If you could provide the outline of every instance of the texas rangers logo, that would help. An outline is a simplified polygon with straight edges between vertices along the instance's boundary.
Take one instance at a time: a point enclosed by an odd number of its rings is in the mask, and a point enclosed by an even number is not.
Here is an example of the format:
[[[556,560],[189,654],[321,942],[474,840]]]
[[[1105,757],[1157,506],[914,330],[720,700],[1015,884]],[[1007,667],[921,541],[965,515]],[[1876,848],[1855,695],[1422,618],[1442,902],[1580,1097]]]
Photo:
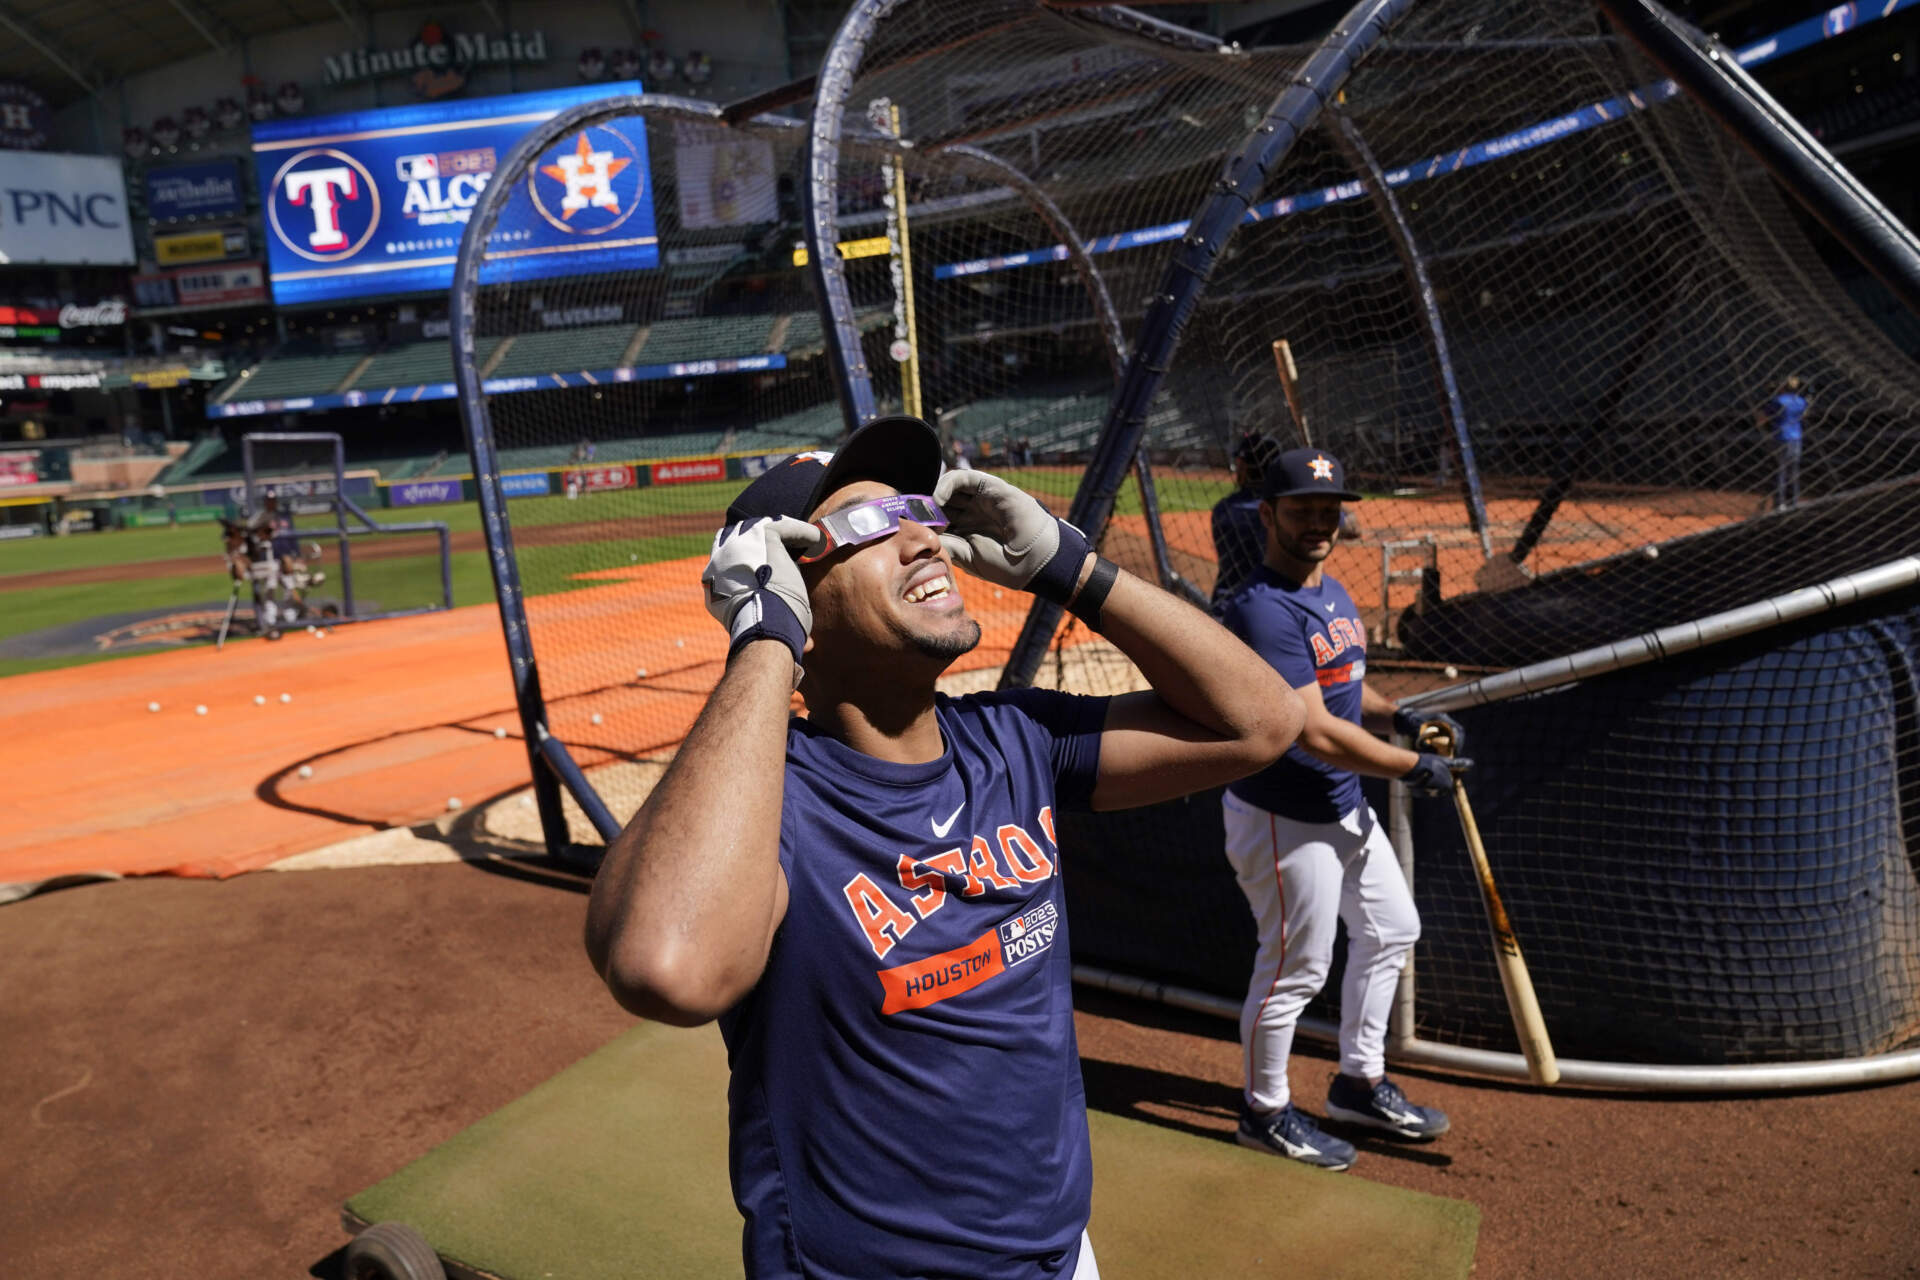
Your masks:
[[[288,159],[275,175],[267,208],[269,224],[280,242],[295,253],[314,262],[338,262],[351,258],[368,244],[379,224],[381,211],[380,194],[369,170],[352,156],[332,148],[307,148]]]
[[[604,235],[625,223],[644,202],[645,167],[630,141],[618,131],[601,125],[585,128],[543,157],[528,173],[529,194],[537,211],[552,226],[571,235],[592,236]]]

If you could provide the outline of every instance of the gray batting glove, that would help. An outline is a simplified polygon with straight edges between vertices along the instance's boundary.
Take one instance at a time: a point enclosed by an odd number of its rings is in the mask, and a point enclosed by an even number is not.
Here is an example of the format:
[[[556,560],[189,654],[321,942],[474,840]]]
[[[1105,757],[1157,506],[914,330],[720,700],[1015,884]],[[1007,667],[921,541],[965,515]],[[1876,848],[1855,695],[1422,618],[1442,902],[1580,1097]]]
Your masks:
[[[724,526],[715,536],[709,563],[702,577],[708,611],[729,631],[729,658],[747,643],[760,638],[775,638],[789,646],[796,664],[800,664],[812,623],[811,608],[795,555],[816,551],[824,542],[824,536],[815,526],[794,517],[758,518]]]
[[[1046,509],[1037,499],[1000,478],[978,470],[947,471],[938,482],[932,495],[950,522],[939,538],[953,563],[995,585],[1027,591],[1063,605],[1072,595],[1091,546],[1082,532]]]

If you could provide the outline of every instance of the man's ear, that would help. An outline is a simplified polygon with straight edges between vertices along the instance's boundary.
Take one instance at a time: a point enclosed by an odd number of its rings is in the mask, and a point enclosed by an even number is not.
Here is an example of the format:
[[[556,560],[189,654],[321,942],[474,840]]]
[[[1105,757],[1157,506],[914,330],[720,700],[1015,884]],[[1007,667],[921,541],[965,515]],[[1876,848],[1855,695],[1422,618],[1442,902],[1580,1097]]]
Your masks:
[[[1263,528],[1270,532],[1275,529],[1275,514],[1272,500],[1261,500],[1258,505],[1259,516]]]

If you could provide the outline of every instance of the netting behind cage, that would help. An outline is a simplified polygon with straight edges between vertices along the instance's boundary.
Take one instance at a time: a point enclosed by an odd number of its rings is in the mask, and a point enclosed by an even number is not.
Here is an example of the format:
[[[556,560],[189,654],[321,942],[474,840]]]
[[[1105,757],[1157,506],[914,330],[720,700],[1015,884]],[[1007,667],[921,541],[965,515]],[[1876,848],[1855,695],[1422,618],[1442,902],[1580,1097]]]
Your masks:
[[[848,120],[860,121],[877,102],[895,109],[923,179],[908,203],[923,406],[952,446],[950,458],[1003,473],[1066,512],[1115,394],[1117,367],[1181,237],[1181,224],[1218,178],[1221,161],[1253,127],[1308,51],[1286,50],[1221,57],[1204,37],[1176,34],[1169,40],[1121,33],[1093,15],[1012,0],[987,5],[940,0],[895,6],[876,26],[846,98]],[[1165,509],[1157,526],[1149,520],[1136,473],[1122,484],[1102,552],[1151,581],[1186,580],[1202,595],[1213,578],[1204,512],[1185,491],[1158,490]],[[1210,388],[1181,384],[1157,397],[1148,416],[1147,456],[1224,484],[1224,425]],[[1138,675],[1109,647],[1070,620],[1058,629],[1037,683],[1102,693],[1136,686]],[[1002,661],[1028,603],[975,588],[969,604],[987,626],[986,652]],[[840,189],[880,186],[874,157],[856,141],[841,154]],[[901,369],[869,359],[882,403],[898,404]],[[1076,261],[1069,240],[1086,245],[1087,262]],[[996,181],[990,165],[1014,174]]]
[[[1381,683],[1394,693],[1562,653],[1752,601],[1916,550],[1915,370],[1831,281],[1781,192],[1699,108],[1678,95],[1584,3],[1419,5],[1359,66],[1335,104],[1272,172],[1211,279],[1159,391],[1147,440],[1169,555],[1203,589],[1217,576],[1208,510],[1231,490],[1229,450],[1249,430],[1338,454],[1365,491],[1358,533],[1329,560],[1363,610]],[[1725,654],[1592,688],[1582,716],[1619,749],[1567,763],[1585,818],[1503,830],[1493,855],[1527,859],[1551,885],[1515,923],[1568,968],[1543,980],[1542,1000],[1569,1018],[1567,979],[1591,930],[1578,905],[1600,894],[1618,907],[1592,969],[1687,1026],[1684,1033],[1609,1053],[1625,1023],[1568,1022],[1578,1052],[1740,1062],[1875,1051],[1913,1033],[1907,1004],[1809,996],[1833,973],[1882,979],[1868,952],[1910,972],[1913,806],[1876,804],[1874,822],[1706,826],[1651,853],[1634,796],[1667,813],[1666,791],[1719,796],[1752,771],[1794,779],[1796,743],[1767,740],[1781,715],[1830,748],[1847,736],[1826,661],[1781,634],[1742,650],[1762,668],[1731,701],[1716,683]],[[1165,274],[1167,249],[1308,50],[1164,53],[1095,35],[1089,16],[909,3],[883,21],[866,51],[867,73],[851,96],[909,103],[909,133],[926,146],[979,82],[1002,86],[971,138],[1034,173],[1090,242],[1130,340]],[[1149,811],[1062,822],[1079,959],[1237,997],[1250,959],[1251,928],[1219,849],[1216,794]],[[1416,855],[1450,872],[1416,880],[1425,916],[1418,1009],[1423,1028],[1469,1044],[1511,1045],[1491,967],[1463,961],[1485,932],[1443,824],[1424,814]],[[1864,796],[1906,795],[1915,766],[1910,637],[1900,630],[1873,684],[1886,731],[1824,756],[1774,802],[1820,812],[1828,773]],[[934,292],[953,279],[1015,299],[1060,266],[1044,237],[935,262]],[[1550,703],[1523,733],[1490,711],[1465,715],[1502,736],[1481,762],[1482,787],[1539,787],[1537,730],[1560,724]],[[1700,982],[1652,983],[1671,933],[1706,920]],[[1808,877],[1891,904],[1876,920],[1829,927],[1835,900],[1790,891]],[[1797,477],[1769,404],[1792,377],[1808,404]],[[1075,662],[1103,650],[1066,629],[1036,677],[1073,685]],[[1658,745],[1678,697],[1698,748],[1676,761]],[[1831,973],[1790,940],[1796,929],[1843,941]],[[1273,344],[1285,339],[1297,370],[1300,413],[1288,407]],[[1130,512],[1124,496],[1103,548],[1125,560]],[[1636,896],[1652,856],[1670,893]],[[1127,684],[1125,665],[1076,685],[1096,690]],[[1770,984],[1735,976],[1749,961],[1780,977]],[[1059,459],[1084,466],[1093,432]],[[1096,48],[1053,62],[1074,39]]]

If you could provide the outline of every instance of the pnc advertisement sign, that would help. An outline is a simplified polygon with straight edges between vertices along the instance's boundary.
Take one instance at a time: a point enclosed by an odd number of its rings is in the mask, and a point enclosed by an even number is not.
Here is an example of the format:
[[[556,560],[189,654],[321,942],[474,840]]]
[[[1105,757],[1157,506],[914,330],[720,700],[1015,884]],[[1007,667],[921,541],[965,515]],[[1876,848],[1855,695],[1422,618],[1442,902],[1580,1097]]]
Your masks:
[[[253,139],[275,302],[288,305],[449,288],[465,224],[500,164],[526,133],[567,108],[614,94],[640,91],[637,82],[622,83],[269,122],[254,126]],[[525,191],[509,201],[489,241],[485,280],[523,279],[657,266],[658,250],[644,125],[635,117],[575,130],[540,156],[524,176]]]

